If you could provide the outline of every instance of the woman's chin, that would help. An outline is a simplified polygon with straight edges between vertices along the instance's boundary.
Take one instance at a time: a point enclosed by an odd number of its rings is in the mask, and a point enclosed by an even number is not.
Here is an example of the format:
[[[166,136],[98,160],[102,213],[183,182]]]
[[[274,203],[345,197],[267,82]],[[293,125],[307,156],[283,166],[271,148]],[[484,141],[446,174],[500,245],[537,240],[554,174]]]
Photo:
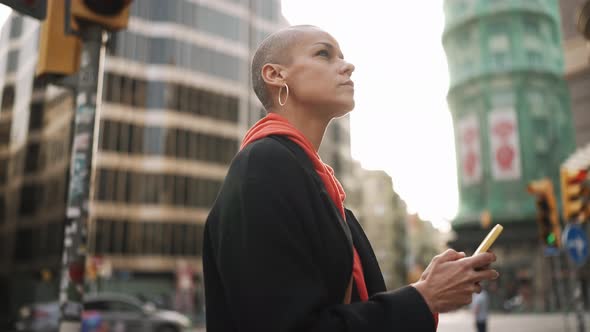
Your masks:
[[[353,103],[349,103],[345,105],[342,105],[336,113],[334,117],[337,118],[342,117],[346,115],[354,109],[355,105],[354,101],[351,102]]]

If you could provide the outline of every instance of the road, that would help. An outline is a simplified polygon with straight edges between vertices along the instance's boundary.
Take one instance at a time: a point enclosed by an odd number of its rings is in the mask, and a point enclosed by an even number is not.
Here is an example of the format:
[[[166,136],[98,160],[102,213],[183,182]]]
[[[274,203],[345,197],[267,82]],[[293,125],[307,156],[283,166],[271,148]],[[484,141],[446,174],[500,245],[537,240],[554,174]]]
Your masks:
[[[492,332],[499,331],[522,332],[577,332],[577,321],[574,314],[571,312],[566,320],[564,314],[491,314],[488,325],[488,331]],[[441,315],[440,319],[438,332],[461,332],[476,331],[471,313],[465,310],[455,312]],[[586,315],[586,331],[590,331],[590,315]]]
[[[566,320],[564,314],[498,314],[494,313],[490,317],[488,328],[488,332],[503,332],[507,331],[512,332],[577,332],[577,322],[574,314],[571,312]],[[471,313],[465,310],[440,315],[439,327],[437,332],[476,332]],[[590,331],[590,314],[586,314],[586,331]],[[197,328],[190,331],[193,332],[205,332],[205,328]]]

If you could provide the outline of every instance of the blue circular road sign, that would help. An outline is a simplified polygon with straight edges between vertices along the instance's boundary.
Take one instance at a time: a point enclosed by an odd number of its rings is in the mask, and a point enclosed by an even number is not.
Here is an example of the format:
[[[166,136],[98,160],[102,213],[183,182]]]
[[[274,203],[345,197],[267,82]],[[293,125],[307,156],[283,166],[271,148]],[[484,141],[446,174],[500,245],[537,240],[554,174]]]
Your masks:
[[[586,261],[588,257],[589,252],[588,247],[588,239],[587,235],[585,231],[580,225],[576,224],[569,224],[564,228],[563,238],[563,242],[565,246],[567,252],[572,261],[578,266],[582,266]]]

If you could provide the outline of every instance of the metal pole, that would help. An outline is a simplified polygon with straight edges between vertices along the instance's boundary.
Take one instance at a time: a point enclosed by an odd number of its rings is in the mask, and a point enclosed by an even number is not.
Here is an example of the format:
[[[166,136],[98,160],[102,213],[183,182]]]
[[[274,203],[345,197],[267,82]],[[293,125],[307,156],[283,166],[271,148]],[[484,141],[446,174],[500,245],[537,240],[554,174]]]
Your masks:
[[[70,176],[67,206],[67,223],[65,227],[59,300],[61,313],[59,328],[59,332],[77,332],[81,330],[84,288],[84,275],[86,263],[87,247],[87,230],[91,169],[93,154],[95,122],[98,84],[100,75],[100,64],[101,50],[103,46],[103,31],[101,27],[89,24],[81,26],[80,32],[83,44],[76,96],[76,102],[70,171]]]
[[[584,310],[582,298],[582,294],[580,282],[577,277],[578,270],[570,260],[568,260],[569,266],[569,275],[572,287],[573,296],[572,299],[575,307],[575,311],[578,325],[578,332],[585,332],[585,323]]]
[[[564,331],[570,331],[568,315],[569,311],[569,304],[566,299],[562,275],[563,269],[562,271],[561,256],[561,250],[558,255],[554,256],[555,263],[554,265],[556,266],[553,270],[552,274],[556,283],[556,286],[559,299],[560,306],[564,311]]]

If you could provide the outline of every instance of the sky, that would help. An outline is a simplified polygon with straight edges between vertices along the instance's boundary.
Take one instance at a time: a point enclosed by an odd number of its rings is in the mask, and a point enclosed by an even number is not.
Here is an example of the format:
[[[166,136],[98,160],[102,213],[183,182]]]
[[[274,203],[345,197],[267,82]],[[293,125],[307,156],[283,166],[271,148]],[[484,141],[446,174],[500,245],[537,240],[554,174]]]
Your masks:
[[[456,215],[458,203],[455,152],[452,123],[446,100],[448,88],[448,70],[441,40],[444,23],[442,0],[424,1],[360,0],[282,0],[283,15],[292,24],[310,24],[318,26],[333,35],[338,41],[346,59],[355,65],[356,69],[352,77],[355,82],[355,96],[356,106],[351,115],[351,145],[353,158],[360,161],[363,168],[384,170],[392,177],[395,189],[406,203],[410,213],[417,213],[440,230],[450,230],[448,221]],[[9,13],[9,9],[0,4],[0,27]]]
[[[0,4],[0,27],[3,26],[4,23],[6,19],[10,13],[10,8],[4,5]]]
[[[457,212],[458,198],[454,138],[451,118],[446,99],[449,81],[446,59],[441,40],[444,23],[442,0],[425,1],[401,1],[379,0],[347,1],[337,0],[282,0],[283,14],[290,24],[311,24],[320,27],[336,38],[346,59],[355,65],[356,69],[352,77],[355,82],[355,108],[351,114],[351,141],[352,155],[365,169],[382,169],[392,177],[395,189],[406,202],[410,213],[418,212],[421,217],[431,221],[434,226],[442,230],[449,230],[449,221]]]

